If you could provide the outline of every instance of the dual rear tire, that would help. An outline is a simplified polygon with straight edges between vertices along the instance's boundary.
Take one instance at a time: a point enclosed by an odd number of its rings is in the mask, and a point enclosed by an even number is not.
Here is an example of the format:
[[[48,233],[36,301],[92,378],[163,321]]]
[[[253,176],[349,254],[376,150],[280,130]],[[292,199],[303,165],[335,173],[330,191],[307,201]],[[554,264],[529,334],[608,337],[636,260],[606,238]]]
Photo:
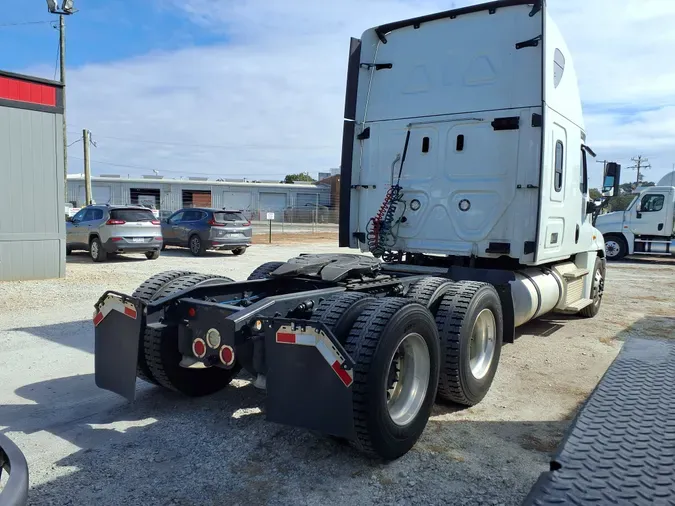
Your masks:
[[[178,343],[178,328],[169,326],[159,327],[151,327],[145,326],[139,345],[137,364],[137,377],[145,381],[188,396],[197,397],[212,394],[226,387],[240,370],[239,364],[229,370],[215,367],[200,369],[183,368],[179,365],[182,358]],[[169,271],[155,275],[144,282],[132,295],[147,303],[154,301],[186,289],[213,283],[232,282],[228,277],[200,274],[188,271]]]
[[[353,420],[356,431],[355,446],[366,453],[388,460],[396,459],[409,451],[419,438],[427,424],[435,399],[471,406],[481,401],[489,389],[495,376],[499,359],[503,334],[501,304],[497,293],[491,285],[484,283],[462,282],[454,283],[440,277],[422,280],[425,289],[411,287],[406,298],[392,297],[376,298],[359,293],[348,292],[327,299],[318,306],[313,318],[329,328],[355,362],[352,396]]]

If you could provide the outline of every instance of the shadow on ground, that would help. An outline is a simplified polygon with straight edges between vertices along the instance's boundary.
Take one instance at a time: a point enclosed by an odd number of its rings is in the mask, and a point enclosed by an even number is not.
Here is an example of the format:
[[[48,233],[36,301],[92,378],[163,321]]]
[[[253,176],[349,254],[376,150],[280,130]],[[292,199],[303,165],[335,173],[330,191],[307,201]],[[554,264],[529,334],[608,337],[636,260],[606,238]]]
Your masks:
[[[68,322],[32,327],[15,328],[8,330],[11,332],[24,332],[49,341],[90,353],[94,354],[94,328],[92,320],[79,320],[81,321]],[[94,309],[92,303],[92,317]]]
[[[136,402],[129,403],[96,387],[91,374],[30,384],[14,392],[33,404],[0,406],[0,419],[8,432],[26,433],[29,441],[44,442],[43,430],[79,448],[73,453],[57,461],[51,470],[57,477],[30,488],[29,504],[73,505],[77,504],[116,505],[327,504],[339,500],[348,504],[399,504],[403,497],[405,504],[482,504],[497,496],[505,504],[520,504],[562,437],[568,421],[534,422],[495,422],[436,419],[459,409],[452,405],[437,405],[419,443],[399,461],[386,464],[363,456],[349,445],[310,432],[267,422],[264,416],[264,395],[243,380],[211,397],[191,399],[140,382]],[[30,466],[39,458],[40,452],[27,453]],[[73,451],[66,445],[60,448],[66,453]],[[50,442],[49,453],[56,451]]]

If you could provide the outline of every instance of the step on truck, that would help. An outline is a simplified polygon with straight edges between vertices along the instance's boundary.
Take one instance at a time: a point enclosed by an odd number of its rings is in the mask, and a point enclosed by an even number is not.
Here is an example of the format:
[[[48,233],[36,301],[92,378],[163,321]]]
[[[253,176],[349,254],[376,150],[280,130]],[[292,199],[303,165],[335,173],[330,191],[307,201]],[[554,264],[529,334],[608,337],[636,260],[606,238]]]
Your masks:
[[[640,255],[675,256],[675,170],[662,178],[656,186],[646,187],[639,187],[633,192],[635,196],[633,200],[625,210],[606,213],[598,216],[596,222],[596,227],[602,232],[605,242],[607,261],[620,260],[629,255]]]
[[[97,385],[133,400],[137,378],[191,396],[207,395],[226,387],[242,368],[254,378],[254,385],[266,390],[265,411],[268,421],[304,428],[351,441],[358,449],[389,461],[408,452],[423,432],[435,400],[471,406],[484,399],[496,375],[502,344],[514,342],[516,327],[552,311],[593,318],[600,310],[605,280],[604,238],[592,224],[593,207],[588,194],[587,157],[593,153],[586,144],[580,98],[571,54],[542,1],[505,0],[442,12],[374,27],[350,42],[342,148],[339,245],[361,251],[354,254],[301,255],[291,260],[261,264],[244,282],[185,271],[164,272],[149,279],[131,295],[107,290],[95,305],[95,376]]]

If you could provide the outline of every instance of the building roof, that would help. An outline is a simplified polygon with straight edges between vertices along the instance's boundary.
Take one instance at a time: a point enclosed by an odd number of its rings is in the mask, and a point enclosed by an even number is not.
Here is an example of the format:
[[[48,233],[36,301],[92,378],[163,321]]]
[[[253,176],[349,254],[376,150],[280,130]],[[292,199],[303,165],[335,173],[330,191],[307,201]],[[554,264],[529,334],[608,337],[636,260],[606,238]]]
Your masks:
[[[120,183],[138,183],[148,185],[171,184],[175,184],[195,186],[231,186],[264,188],[303,189],[314,189],[325,188],[325,185],[321,184],[294,183],[242,182],[229,181],[201,180],[155,178],[135,178],[113,177],[93,176],[91,182]],[[84,175],[78,174],[70,174],[66,177],[68,181],[84,181]]]

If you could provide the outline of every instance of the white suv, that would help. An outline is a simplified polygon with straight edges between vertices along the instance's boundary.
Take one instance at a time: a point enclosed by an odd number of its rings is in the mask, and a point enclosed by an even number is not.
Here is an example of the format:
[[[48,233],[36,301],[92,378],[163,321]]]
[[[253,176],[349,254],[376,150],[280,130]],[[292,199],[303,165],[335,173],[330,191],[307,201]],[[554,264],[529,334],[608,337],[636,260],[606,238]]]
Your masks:
[[[67,222],[66,253],[70,254],[73,250],[83,250],[88,251],[95,262],[102,262],[106,260],[109,254],[124,253],[144,253],[148,259],[155,259],[159,258],[163,242],[160,222],[149,209],[138,206],[91,205],[83,208]]]

